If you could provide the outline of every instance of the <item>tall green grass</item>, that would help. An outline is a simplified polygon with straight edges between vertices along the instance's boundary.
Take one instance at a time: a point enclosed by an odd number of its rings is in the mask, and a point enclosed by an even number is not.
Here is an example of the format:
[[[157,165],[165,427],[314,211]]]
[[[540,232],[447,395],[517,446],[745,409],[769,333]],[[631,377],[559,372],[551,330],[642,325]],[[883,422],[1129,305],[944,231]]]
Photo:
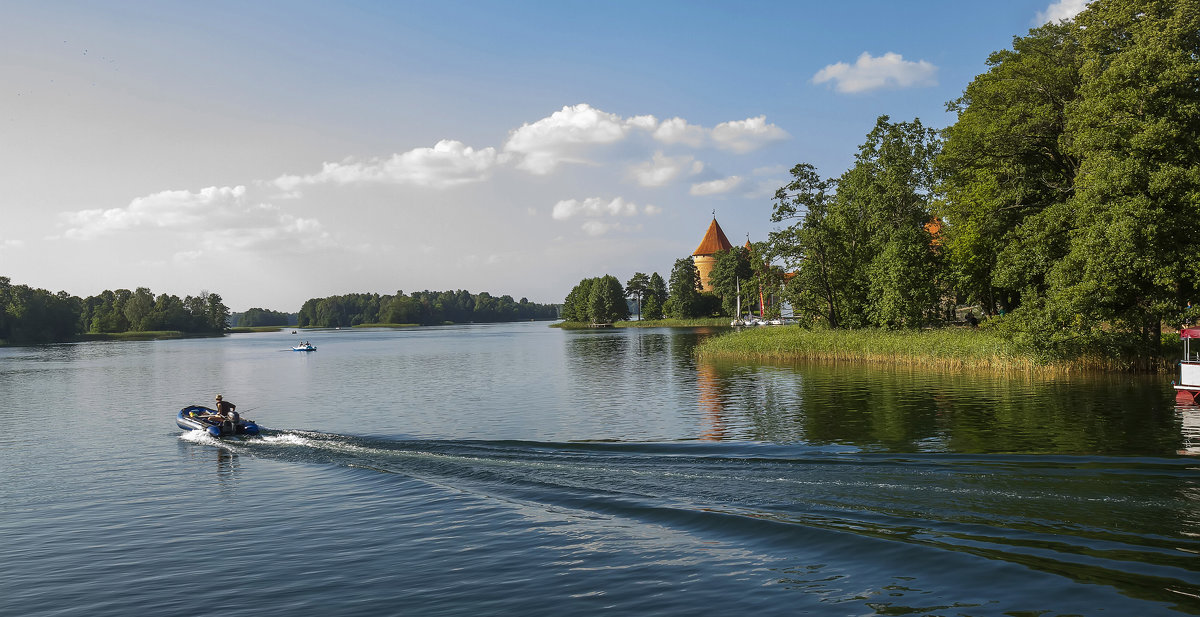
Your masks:
[[[1039,358],[1030,351],[1020,349],[1012,342],[994,333],[980,329],[952,328],[896,331],[877,329],[843,330],[809,330],[796,327],[758,327],[706,339],[697,348],[698,357],[713,359],[753,359],[779,361],[814,360],[901,364],[946,369],[982,369],[1012,371],[1069,372],[1093,367],[1070,362],[1054,362]]]
[[[678,327],[695,327],[728,326],[731,318],[723,317],[717,318],[671,319],[628,321],[618,321],[613,323],[611,327],[626,328]],[[562,321],[550,325],[550,327],[565,329],[589,329],[595,327],[587,322]]]

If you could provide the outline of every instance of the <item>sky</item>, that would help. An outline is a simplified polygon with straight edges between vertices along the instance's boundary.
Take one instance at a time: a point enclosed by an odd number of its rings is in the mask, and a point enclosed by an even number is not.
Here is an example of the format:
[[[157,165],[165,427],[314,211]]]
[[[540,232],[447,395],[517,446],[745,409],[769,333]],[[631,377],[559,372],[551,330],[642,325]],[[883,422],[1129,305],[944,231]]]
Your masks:
[[[669,274],[675,260],[693,253],[714,214],[732,243],[766,240],[774,195],[797,163],[811,163],[826,178],[844,173],[879,115],[941,129],[955,120],[946,107],[985,66],[987,57],[1044,22],[1072,17],[1084,0],[780,1],[371,1],[324,2],[7,0],[0,28],[0,274],[19,284],[86,297],[108,289],[147,287],[156,294],[218,293],[234,312],[256,307],[295,313],[307,299],[339,294],[462,289],[556,304],[583,278],[611,274],[624,282],[636,272]]]

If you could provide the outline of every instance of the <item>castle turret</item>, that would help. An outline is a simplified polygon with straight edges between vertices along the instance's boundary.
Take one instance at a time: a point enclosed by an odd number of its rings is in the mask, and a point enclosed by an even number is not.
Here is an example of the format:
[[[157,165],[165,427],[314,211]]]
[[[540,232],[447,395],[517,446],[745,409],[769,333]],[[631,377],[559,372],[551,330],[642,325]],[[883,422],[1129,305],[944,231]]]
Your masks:
[[[699,272],[702,287],[702,291],[712,291],[713,287],[709,281],[709,276],[716,261],[716,253],[725,250],[731,249],[732,246],[714,217],[702,241],[693,254],[692,258]]]

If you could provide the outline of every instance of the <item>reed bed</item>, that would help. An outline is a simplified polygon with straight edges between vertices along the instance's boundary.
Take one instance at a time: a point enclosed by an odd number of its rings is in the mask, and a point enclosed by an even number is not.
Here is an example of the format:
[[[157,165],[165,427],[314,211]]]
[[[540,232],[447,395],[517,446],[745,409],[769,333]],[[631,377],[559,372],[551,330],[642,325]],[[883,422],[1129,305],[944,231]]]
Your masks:
[[[610,327],[625,328],[683,327],[704,327],[723,326],[728,327],[730,319],[726,317],[724,318],[671,319],[628,321],[618,321],[613,323]],[[550,327],[565,329],[587,329],[598,327],[588,322],[562,321],[550,325]]]
[[[883,363],[945,369],[976,369],[1049,373],[1072,372],[1083,368],[1075,363],[1047,361],[1020,349],[1012,342],[996,334],[984,330],[960,328],[897,331],[877,329],[843,330],[810,330],[794,327],[758,327],[706,339],[697,348],[697,356],[708,359],[745,359],[779,361],[813,360],[862,363]]]
[[[187,338],[219,336],[220,335],[205,335],[187,334],[181,331],[173,330],[162,330],[158,331],[134,331],[114,333],[91,333],[80,336],[78,340],[85,341],[149,340],[153,340]]]

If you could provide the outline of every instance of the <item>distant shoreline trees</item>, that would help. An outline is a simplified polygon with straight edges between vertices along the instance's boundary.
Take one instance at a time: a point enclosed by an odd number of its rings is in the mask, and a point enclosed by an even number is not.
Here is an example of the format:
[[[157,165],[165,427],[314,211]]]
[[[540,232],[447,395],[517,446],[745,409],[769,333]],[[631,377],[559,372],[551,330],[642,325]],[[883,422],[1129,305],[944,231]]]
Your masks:
[[[176,331],[188,334],[218,334],[225,331],[229,311],[218,294],[202,291],[199,295],[183,298],[166,294],[155,295],[147,288],[107,290],[97,295],[82,299],[62,291],[55,293],[21,284],[13,285],[10,278],[0,276],[0,342],[20,344],[52,343],[75,340],[86,334],[109,334],[136,331]]]
[[[121,334],[131,332],[177,332],[187,335],[220,335],[228,330],[231,313],[219,294],[203,291],[196,295],[183,298],[167,294],[154,295],[149,288],[107,290],[83,299],[61,291],[57,293],[11,282],[10,278],[0,276],[0,344],[33,344],[75,341],[90,335]],[[345,327],[367,323],[439,324],[446,322],[495,322],[558,318],[557,305],[531,303],[525,297],[517,301],[510,296],[494,297],[487,293],[474,294],[461,290],[456,292],[415,292],[410,295],[355,294],[308,300],[298,315],[258,308],[253,308],[239,315],[239,327],[272,326]]]
[[[231,325],[235,327],[253,328],[258,327],[283,326],[293,326],[298,325],[298,314],[292,314],[260,308],[252,308],[242,313],[235,313],[231,315]]]
[[[509,295],[495,297],[486,291],[475,294],[465,290],[449,291],[426,291],[406,293],[399,291],[393,295],[366,293],[339,295],[306,300],[299,313],[298,322],[299,327],[350,327],[366,324],[403,324],[434,325],[448,322],[459,323],[485,323],[558,319],[558,306],[551,304],[539,304],[522,297],[518,302]]]

